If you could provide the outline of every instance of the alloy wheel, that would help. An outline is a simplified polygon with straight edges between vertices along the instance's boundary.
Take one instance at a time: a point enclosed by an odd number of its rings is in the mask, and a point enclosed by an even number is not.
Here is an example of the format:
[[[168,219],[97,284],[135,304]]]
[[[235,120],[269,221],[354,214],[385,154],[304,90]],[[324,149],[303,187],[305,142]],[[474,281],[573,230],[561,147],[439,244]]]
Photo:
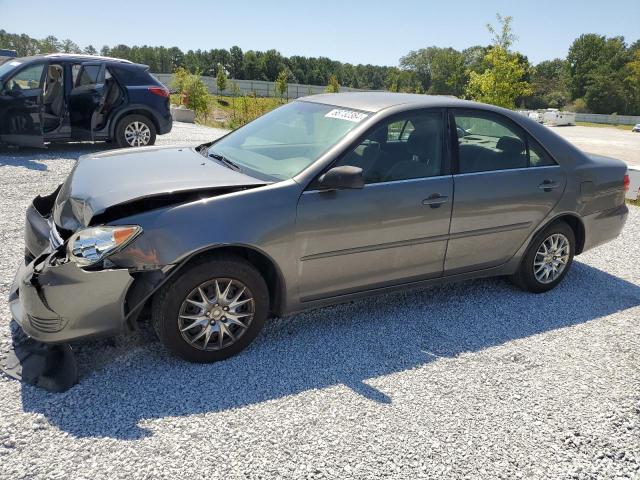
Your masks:
[[[133,147],[140,146],[144,146],[148,144],[150,140],[151,136],[151,132],[148,126],[143,122],[138,121],[134,121],[127,125],[124,131],[124,137],[127,144]]]
[[[233,279],[222,278],[206,281],[191,291],[182,303],[178,315],[178,327],[183,339],[194,348],[201,350],[213,351],[225,348],[236,342],[247,330],[255,314],[255,303],[253,295],[249,288],[241,282]]]
[[[544,284],[548,284],[558,279],[565,269],[568,263],[570,255],[570,243],[567,237],[560,233],[554,233],[545,239],[539,247],[535,255],[533,265],[534,275],[537,281]]]

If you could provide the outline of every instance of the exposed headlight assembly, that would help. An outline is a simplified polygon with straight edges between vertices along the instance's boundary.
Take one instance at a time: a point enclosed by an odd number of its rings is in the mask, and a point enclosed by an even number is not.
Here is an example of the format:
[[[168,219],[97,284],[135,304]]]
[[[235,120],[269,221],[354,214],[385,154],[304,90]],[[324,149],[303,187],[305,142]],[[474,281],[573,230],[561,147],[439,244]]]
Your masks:
[[[81,266],[88,266],[96,263],[119,250],[134,239],[143,230],[138,226],[101,226],[88,228],[77,232],[70,237],[67,246],[67,252],[68,258]]]

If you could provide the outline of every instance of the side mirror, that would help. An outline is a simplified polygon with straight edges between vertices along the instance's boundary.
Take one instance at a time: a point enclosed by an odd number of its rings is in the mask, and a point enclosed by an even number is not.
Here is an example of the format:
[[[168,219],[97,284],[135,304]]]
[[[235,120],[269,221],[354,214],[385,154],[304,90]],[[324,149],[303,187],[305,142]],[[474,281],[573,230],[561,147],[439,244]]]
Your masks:
[[[322,190],[359,189],[363,188],[365,183],[364,182],[363,173],[361,168],[347,165],[348,166],[340,166],[330,169],[318,178],[318,188]]]

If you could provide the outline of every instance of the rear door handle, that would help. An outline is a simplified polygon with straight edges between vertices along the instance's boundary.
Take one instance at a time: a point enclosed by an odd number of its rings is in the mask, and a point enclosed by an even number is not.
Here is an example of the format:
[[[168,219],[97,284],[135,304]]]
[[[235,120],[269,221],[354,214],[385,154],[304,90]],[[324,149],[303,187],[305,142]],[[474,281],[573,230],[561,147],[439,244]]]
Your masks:
[[[546,192],[550,192],[555,189],[556,189],[561,185],[558,183],[550,180],[546,180],[544,181],[538,185],[538,189],[544,190]]]
[[[446,196],[441,195],[437,193],[434,193],[427,198],[422,201],[423,206],[424,205],[428,205],[432,208],[437,208],[448,201],[448,197]]]

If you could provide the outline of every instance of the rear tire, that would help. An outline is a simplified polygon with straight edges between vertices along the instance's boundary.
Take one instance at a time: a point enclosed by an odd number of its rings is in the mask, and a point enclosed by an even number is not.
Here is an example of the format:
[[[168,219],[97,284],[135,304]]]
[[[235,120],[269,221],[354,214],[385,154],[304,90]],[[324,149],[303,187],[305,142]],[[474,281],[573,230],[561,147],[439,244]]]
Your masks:
[[[152,121],[148,117],[141,115],[136,114],[132,115],[128,115],[121,119],[118,123],[115,130],[115,140],[121,148],[137,147],[154,145],[156,138],[156,129]]]
[[[152,301],[152,322],[159,339],[174,354],[188,361],[202,363],[224,360],[240,352],[254,340],[264,325],[269,309],[268,288],[262,276],[251,264],[241,257],[228,255],[217,257],[187,267],[157,293]]]
[[[534,293],[541,293],[551,290],[561,282],[571,267],[575,250],[575,234],[569,225],[561,220],[550,225],[538,234],[531,243],[524,257],[518,270],[511,278],[514,283],[524,290]]]

